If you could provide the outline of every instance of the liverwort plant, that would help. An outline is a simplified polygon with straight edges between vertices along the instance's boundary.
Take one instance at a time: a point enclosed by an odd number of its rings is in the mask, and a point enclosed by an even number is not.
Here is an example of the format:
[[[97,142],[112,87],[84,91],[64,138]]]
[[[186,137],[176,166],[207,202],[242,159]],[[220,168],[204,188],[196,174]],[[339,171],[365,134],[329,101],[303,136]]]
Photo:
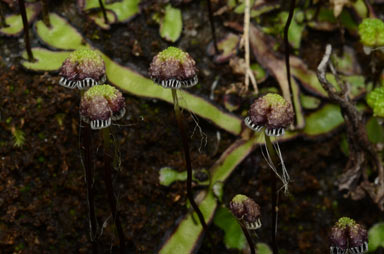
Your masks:
[[[105,68],[105,64],[101,56],[95,51],[91,49],[85,48],[80,48],[80,49],[73,51],[62,64],[59,74],[61,77],[59,84],[65,87],[73,89],[77,88],[81,90],[101,84],[104,84],[106,80]]]
[[[150,64],[149,73],[152,80],[157,84],[165,88],[171,88],[174,105],[175,114],[183,145],[185,162],[187,170],[187,196],[190,203],[196,213],[205,232],[207,232],[208,228],[203,215],[194,199],[192,191],[192,169],[188,137],[186,132],[186,128],[184,124],[183,115],[180,109],[177,93],[177,90],[181,88],[188,88],[197,84],[198,80],[195,62],[189,54],[175,47],[169,47],[162,51],[155,56]],[[209,240],[211,240],[208,233]]]
[[[125,239],[122,227],[120,222],[116,199],[113,188],[112,179],[112,174],[113,150],[109,125],[110,127],[112,120],[119,120],[125,115],[125,100],[121,93],[114,87],[107,85],[98,85],[91,88],[84,93],[81,99],[80,110],[80,114],[81,118],[85,123],[89,123],[91,128],[95,130],[101,129],[104,147],[104,180],[108,195],[109,205],[112,212],[113,221],[115,223],[120,243],[120,253],[125,253]]]
[[[277,214],[278,206],[277,208],[278,193],[276,179],[277,176],[283,183],[284,192],[288,193],[288,185],[290,178],[284,163],[280,148],[277,141],[273,144],[270,137],[276,137],[284,135],[286,128],[293,123],[294,112],[291,104],[278,94],[269,93],[257,99],[251,106],[247,117],[243,120],[248,127],[257,132],[264,130],[265,148],[266,155],[263,154],[269,166],[274,172],[272,180],[272,229],[272,244],[274,254],[278,254],[278,249],[276,241],[277,225]],[[279,173],[277,168],[280,163],[281,169],[281,173]]]
[[[91,128],[95,130],[99,129],[103,129],[109,127],[113,120],[120,120],[124,116],[125,112],[125,101],[122,93],[115,88],[109,85],[104,84],[93,87],[86,92],[84,94],[81,101],[80,108],[80,114],[83,121],[90,124]]]
[[[261,227],[261,221],[260,216],[261,218],[260,206],[252,199],[246,196],[247,195],[237,194],[231,201],[229,205],[231,210],[233,214],[238,220],[249,245],[251,254],[255,254],[255,247],[252,238],[247,230],[255,230]]]
[[[272,145],[270,137],[277,137],[285,134],[285,128],[292,124],[294,115],[292,105],[281,96],[277,94],[269,93],[257,99],[251,106],[247,117],[243,120],[248,127],[257,132],[264,130],[267,159],[269,165],[275,173],[281,180],[284,186],[284,190],[287,191],[288,189],[289,176],[284,164],[281,152],[278,144],[276,141],[276,145]],[[278,161],[280,161],[282,170],[282,174],[279,174],[276,166]]]
[[[111,108],[107,106],[108,102],[99,98],[95,100],[99,100],[99,104],[94,102],[95,105],[104,105],[104,107],[100,106],[97,108],[84,105],[90,100],[85,100],[80,107],[80,117],[85,122],[90,122],[92,124],[83,126],[80,130],[85,130],[80,132],[80,148],[83,154],[82,161],[85,173],[85,180],[87,187],[87,196],[89,213],[90,235],[90,240],[92,244],[93,253],[98,253],[98,224],[96,216],[94,193],[93,161],[92,144],[92,129],[102,128],[111,124],[111,117],[107,118],[111,113]],[[59,74],[61,77],[59,84],[64,87],[72,89],[76,88],[83,90],[96,85],[104,83],[106,79],[104,60],[93,50],[86,48],[82,48],[75,51],[71,52],[62,64]],[[97,118],[92,118],[104,113],[105,118],[101,120]]]
[[[239,194],[238,194],[231,200],[230,205],[229,205],[232,212],[235,216],[241,223],[245,225],[246,229],[251,230],[255,230],[261,227],[261,217],[260,207],[254,200],[250,198],[245,195]]]
[[[332,228],[329,236],[330,244],[330,254],[342,254],[347,253],[360,254],[368,252],[368,234],[366,229],[361,225],[357,223],[353,219],[346,217],[341,217]]]

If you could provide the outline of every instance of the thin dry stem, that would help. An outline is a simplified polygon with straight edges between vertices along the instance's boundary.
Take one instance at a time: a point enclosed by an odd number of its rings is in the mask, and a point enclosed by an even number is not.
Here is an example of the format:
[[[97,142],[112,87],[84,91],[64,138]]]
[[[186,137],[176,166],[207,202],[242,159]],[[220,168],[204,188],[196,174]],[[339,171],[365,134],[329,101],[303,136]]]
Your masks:
[[[328,44],[322,60],[318,66],[317,76],[322,86],[327,92],[330,100],[339,105],[345,122],[349,147],[349,160],[346,166],[345,173],[339,178],[339,190],[347,189],[352,197],[358,192],[360,187],[366,190],[367,192],[378,205],[380,209],[384,210],[384,170],[379,155],[375,150],[372,144],[369,142],[365,127],[365,122],[362,113],[358,111],[353,102],[349,96],[349,86],[339,78],[334,67],[330,62],[330,58],[332,51],[332,46]],[[371,183],[367,177],[363,173],[368,163],[378,172],[378,183]],[[326,78],[326,72],[328,66],[334,75],[341,90],[340,93]],[[362,175],[365,179],[360,183]],[[358,198],[363,198],[360,194]]]
[[[252,85],[254,89],[255,94],[259,93],[258,92],[257,82],[250,67],[250,51],[249,34],[250,14],[250,0],[246,0],[245,3],[244,22],[244,26],[243,39],[244,43],[245,57],[244,55],[246,65],[245,78],[245,85],[244,92],[245,94],[248,90],[249,84],[249,80],[251,80]]]

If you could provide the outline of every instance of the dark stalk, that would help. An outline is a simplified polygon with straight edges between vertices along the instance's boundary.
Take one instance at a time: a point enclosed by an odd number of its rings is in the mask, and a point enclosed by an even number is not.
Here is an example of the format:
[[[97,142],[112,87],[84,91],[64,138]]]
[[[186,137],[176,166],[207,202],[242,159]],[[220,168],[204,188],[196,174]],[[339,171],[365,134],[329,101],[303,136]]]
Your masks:
[[[6,23],[4,7],[4,3],[0,2],[0,28],[4,27],[8,27],[8,25]]]
[[[51,24],[49,16],[48,5],[48,0],[41,0],[42,8],[42,19],[44,23],[47,27],[51,28]]]
[[[99,0],[99,4],[103,15],[105,24],[109,24],[109,22],[107,16],[106,10],[102,1],[103,0]]]
[[[290,0],[290,4],[289,13],[284,29],[284,38],[285,56],[285,60],[287,76],[289,86],[290,94],[292,95],[291,75],[290,68],[290,48],[289,44],[288,35],[289,28],[293,18],[294,14],[295,4],[295,0]]]
[[[110,128],[108,127],[103,129],[102,130],[103,139],[104,145],[104,179],[108,195],[108,199],[110,208],[112,212],[113,221],[116,227],[120,243],[120,254],[126,253],[125,248],[125,239],[123,231],[119,217],[119,213],[117,209],[116,203],[116,199],[114,194],[112,180],[112,166],[113,158],[112,154],[113,152],[111,139],[110,134]]]
[[[217,44],[216,34],[215,30],[213,14],[212,9],[211,0],[207,0],[208,11],[210,24],[211,32],[213,40],[214,47],[215,51],[215,54],[218,54],[219,52]]]
[[[23,23],[24,35],[25,44],[28,57],[28,61],[31,62],[34,60],[33,54],[31,48],[29,34],[29,30],[28,21],[26,13],[25,4],[24,0],[18,0],[18,2]]]
[[[371,18],[375,18],[377,17],[372,6],[369,1],[370,0],[364,0],[364,3],[367,9],[367,16]]]
[[[250,252],[251,254],[255,254],[255,248],[252,238],[249,233],[247,229],[244,224],[240,222],[241,227],[244,234],[248,243],[250,248]]]
[[[179,105],[177,95],[177,90],[172,88],[172,93],[174,105],[174,109],[177,123],[182,141],[182,146],[183,144],[185,162],[187,170],[187,196],[190,203],[197,215],[203,228],[203,231],[207,233],[208,238],[212,246],[212,254],[213,252],[214,244],[208,232],[208,227],[206,223],[203,215],[195,201],[193,196],[192,189],[192,169],[190,156],[190,152],[188,142],[188,138],[185,129],[183,121],[183,117]]]
[[[97,239],[97,222],[95,210],[94,191],[93,179],[92,152],[92,132],[90,128],[89,124],[86,124],[84,128],[84,134],[82,139],[81,150],[83,151],[84,157],[85,179],[87,187],[87,194],[89,214],[90,224],[90,237],[92,245],[92,254],[98,254]]]
[[[271,186],[272,190],[272,221],[272,244],[273,254],[278,254],[278,248],[276,239],[277,229],[277,213],[278,209],[277,202],[278,197],[277,188],[277,178],[276,174],[272,171],[271,170],[272,176],[272,182]],[[264,133],[267,148],[271,158],[274,165],[278,165],[279,161],[278,157],[274,149],[269,136],[265,134]]]

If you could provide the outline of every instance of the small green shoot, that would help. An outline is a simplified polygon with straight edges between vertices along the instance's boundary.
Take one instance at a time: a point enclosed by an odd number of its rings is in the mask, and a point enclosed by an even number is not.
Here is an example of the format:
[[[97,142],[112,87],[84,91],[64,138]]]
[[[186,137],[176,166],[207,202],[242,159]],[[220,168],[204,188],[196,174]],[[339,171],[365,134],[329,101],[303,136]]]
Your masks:
[[[25,134],[22,130],[14,128],[12,131],[13,138],[14,142],[13,140],[13,145],[16,147],[22,147],[25,143]]]

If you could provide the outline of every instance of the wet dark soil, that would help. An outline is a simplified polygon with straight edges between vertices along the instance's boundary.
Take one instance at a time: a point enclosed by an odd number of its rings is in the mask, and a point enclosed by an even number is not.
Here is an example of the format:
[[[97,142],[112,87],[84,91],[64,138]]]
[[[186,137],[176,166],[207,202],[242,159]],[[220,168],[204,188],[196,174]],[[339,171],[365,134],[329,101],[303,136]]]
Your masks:
[[[0,38],[0,253],[91,253],[87,206],[86,188],[79,145],[82,130],[78,110],[80,95],[57,85],[59,80],[55,73],[30,73],[19,66],[19,54],[23,44],[18,38]],[[171,105],[162,102],[139,98],[126,94],[127,116],[118,124],[113,126],[114,143],[119,146],[120,162],[119,170],[114,172],[114,181],[122,223],[129,246],[130,253],[156,253],[166,234],[172,231],[179,219],[187,212],[185,184],[178,182],[168,187],[160,186],[158,178],[159,168],[166,166],[182,170],[184,165],[179,138]],[[292,179],[289,195],[280,197],[278,241],[280,253],[328,253],[328,230],[340,216],[349,216],[369,227],[384,216],[368,198],[358,201],[347,200],[337,191],[336,180],[342,171],[348,158],[340,151],[341,130],[325,138],[314,140],[298,139],[282,144],[281,148]],[[103,31],[78,14],[74,2],[64,1],[50,7],[65,16],[98,47],[117,62],[128,65],[144,75],[150,61],[155,53],[169,45],[158,36],[158,28],[151,20],[151,12],[162,5],[152,0],[144,4],[142,14],[126,24],[114,25],[111,31]],[[187,6],[182,6],[184,14],[184,29],[188,31],[197,30],[198,36],[193,32],[185,33],[176,45],[186,48],[195,58],[199,67],[202,86],[195,91],[207,98],[212,83],[218,75],[229,81],[220,85],[227,87],[232,82],[237,82],[237,76],[231,75],[228,65],[215,65],[206,54],[206,48],[211,39],[204,1],[195,1]],[[255,198],[262,208],[263,229],[258,232],[259,240],[270,244],[271,226],[271,171],[262,157],[260,149],[256,150],[239,165],[225,185],[224,205],[236,194],[242,193]],[[96,164],[95,169],[96,211],[100,225],[106,225],[100,240],[102,253],[117,253],[118,240],[115,235],[102,176],[100,133],[93,131]],[[221,142],[216,139],[217,128],[204,120],[200,120],[201,127],[208,136],[208,145],[199,152],[200,136],[194,136],[192,147],[192,163],[194,168],[209,168],[236,138],[221,131]],[[217,253],[240,253],[224,249],[222,230],[210,225]],[[218,35],[229,31],[219,24],[226,18],[241,22],[242,17],[223,16],[217,17]],[[13,134],[17,130],[23,130],[26,142],[20,147],[15,146]],[[210,253],[209,242],[203,241],[199,253]],[[185,113],[192,133],[194,122],[190,115]],[[217,94],[215,101],[219,104],[222,94]],[[214,1],[216,9],[223,4],[219,1]],[[33,44],[38,46],[38,41],[34,39]]]

